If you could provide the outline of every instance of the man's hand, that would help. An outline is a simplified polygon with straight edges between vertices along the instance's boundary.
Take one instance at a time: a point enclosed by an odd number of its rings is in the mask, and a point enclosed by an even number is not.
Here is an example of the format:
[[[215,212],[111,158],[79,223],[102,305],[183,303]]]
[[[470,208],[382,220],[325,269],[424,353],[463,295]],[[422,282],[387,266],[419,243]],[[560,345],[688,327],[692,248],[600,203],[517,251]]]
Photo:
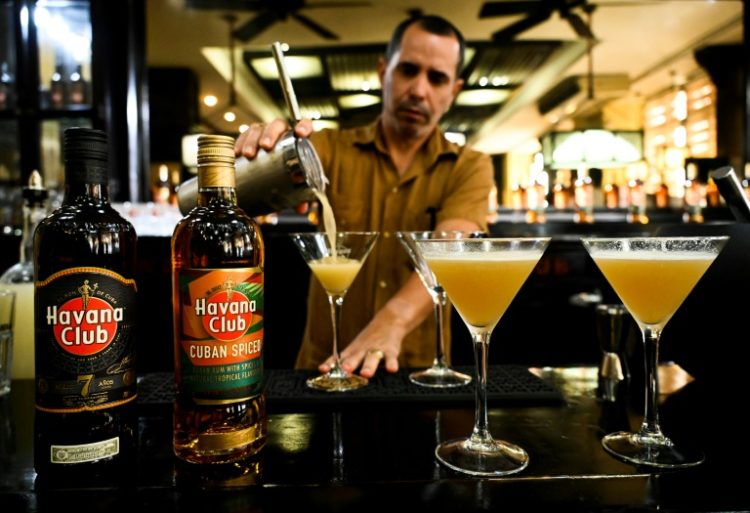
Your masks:
[[[235,145],[235,155],[239,156],[242,155],[249,159],[254,159],[257,155],[259,148],[270,152],[275,146],[281,137],[289,128],[285,120],[277,119],[267,124],[256,123],[251,126],[237,138]],[[300,121],[295,127],[295,134],[300,137],[308,137],[312,132],[312,121],[308,119]],[[309,202],[303,202],[295,206],[295,211],[300,214],[306,214],[309,210]]]
[[[235,154],[238,156],[242,155],[249,159],[255,158],[259,149],[269,151],[273,149],[281,137],[290,128],[285,120],[277,119],[267,124],[255,123],[239,136],[235,144]],[[307,137],[313,132],[312,121],[308,119],[303,119],[294,128],[296,136],[303,137]]]
[[[402,320],[384,308],[378,312],[370,322],[345,349],[340,352],[340,362],[343,369],[350,374],[362,365],[359,374],[367,379],[374,376],[381,361],[384,360],[386,370],[391,373],[397,372],[399,367],[398,360],[402,342],[407,332]],[[318,368],[321,373],[327,373],[333,365],[335,357],[331,356],[322,363]]]
[[[382,359],[387,372],[394,373],[399,370],[398,357],[401,352],[404,337],[418,325],[433,311],[431,298],[415,271],[403,286],[374,316],[368,324],[340,354],[341,365],[345,371],[351,373],[361,366],[360,375],[367,378],[374,376]],[[333,364],[335,358],[331,356],[319,366],[319,371],[325,373],[329,371]]]

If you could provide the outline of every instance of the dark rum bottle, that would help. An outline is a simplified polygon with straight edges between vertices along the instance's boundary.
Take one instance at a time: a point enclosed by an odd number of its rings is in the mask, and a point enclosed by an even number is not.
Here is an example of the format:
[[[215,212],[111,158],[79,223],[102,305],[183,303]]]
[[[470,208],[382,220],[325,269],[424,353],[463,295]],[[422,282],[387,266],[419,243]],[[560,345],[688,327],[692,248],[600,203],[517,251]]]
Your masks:
[[[65,193],[62,205],[39,223],[34,236],[35,293],[35,357],[36,408],[34,454],[35,468],[40,478],[55,483],[72,481],[84,485],[100,478],[120,482],[134,471],[137,441],[136,382],[136,285],[134,280],[136,257],[136,234],[132,225],[113,209],[108,200],[108,147],[106,133],[86,128],[70,128],[64,133]]]
[[[262,387],[263,361],[264,246],[259,226],[236,205],[234,140],[229,136],[203,135],[198,138],[198,203],[176,226],[171,242],[175,348],[175,372],[176,388],[173,441],[175,455],[184,462],[217,464],[234,462],[255,455],[265,444],[267,428],[265,398]]]

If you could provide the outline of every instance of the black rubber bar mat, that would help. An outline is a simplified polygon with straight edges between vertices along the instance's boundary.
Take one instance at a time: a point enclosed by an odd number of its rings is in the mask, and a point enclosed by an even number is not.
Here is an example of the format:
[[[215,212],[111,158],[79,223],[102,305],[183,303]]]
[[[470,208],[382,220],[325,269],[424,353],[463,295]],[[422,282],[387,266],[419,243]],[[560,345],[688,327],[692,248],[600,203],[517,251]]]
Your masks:
[[[330,392],[315,390],[306,386],[306,379],[317,374],[313,371],[301,371],[289,369],[267,369],[265,373],[265,391],[269,410],[294,408],[299,411],[312,410],[319,407],[341,406],[365,403],[372,405],[379,403],[418,403],[422,406],[443,406],[472,404],[475,399],[475,387],[474,382],[464,386],[440,389],[420,386],[409,382],[408,375],[413,369],[400,369],[395,375],[380,371],[365,388],[343,392]],[[554,387],[528,371],[527,367],[518,365],[497,365],[488,367],[487,399],[490,405],[521,405],[552,404],[564,402],[561,393]],[[173,399],[173,373],[149,373],[138,379],[140,404],[172,403]],[[457,370],[473,376],[473,368],[458,366]]]

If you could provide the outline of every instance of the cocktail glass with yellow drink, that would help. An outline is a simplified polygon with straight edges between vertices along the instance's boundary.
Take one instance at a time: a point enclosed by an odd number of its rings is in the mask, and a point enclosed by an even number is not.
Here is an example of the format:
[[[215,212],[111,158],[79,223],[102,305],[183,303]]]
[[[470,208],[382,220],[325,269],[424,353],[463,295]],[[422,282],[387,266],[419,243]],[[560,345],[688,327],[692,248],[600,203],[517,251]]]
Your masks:
[[[441,442],[434,453],[441,463],[456,471],[479,476],[500,476],[519,472],[528,465],[529,458],[525,450],[514,444],[493,438],[489,429],[486,394],[488,349],[492,332],[512,301],[535,267],[549,243],[549,238],[488,238],[455,240],[419,240],[415,243],[471,333],[474,345],[476,400],[474,428],[470,436]]]
[[[427,290],[433,301],[434,315],[436,326],[435,356],[431,367],[409,373],[410,382],[426,387],[443,388],[461,386],[470,383],[472,377],[451,368],[447,361],[445,350],[444,325],[446,317],[446,311],[449,307],[445,291],[427,264],[416,244],[416,240],[435,239],[458,239],[469,238],[475,235],[479,236],[482,232],[473,232],[446,230],[436,231],[402,231],[396,232],[396,236],[409,256],[422,283]]]
[[[603,447],[613,456],[633,464],[661,468],[677,468],[693,466],[703,462],[702,451],[689,447],[680,447],[662,433],[659,422],[658,403],[658,352],[662,330],[721,251],[728,240],[726,236],[713,237],[582,238],[582,242],[587,251],[639,326],[644,344],[646,389],[644,419],[638,432],[618,432],[609,434],[602,439]]]
[[[312,388],[329,391],[344,391],[356,389],[366,385],[369,380],[360,376],[347,373],[340,365],[338,346],[339,340],[341,311],[345,295],[374,245],[378,236],[378,232],[335,232],[334,234],[322,232],[292,233],[291,237],[302,256],[316,278],[326,292],[331,309],[331,317],[333,325],[333,353],[335,361],[329,372],[307,380],[307,385]]]

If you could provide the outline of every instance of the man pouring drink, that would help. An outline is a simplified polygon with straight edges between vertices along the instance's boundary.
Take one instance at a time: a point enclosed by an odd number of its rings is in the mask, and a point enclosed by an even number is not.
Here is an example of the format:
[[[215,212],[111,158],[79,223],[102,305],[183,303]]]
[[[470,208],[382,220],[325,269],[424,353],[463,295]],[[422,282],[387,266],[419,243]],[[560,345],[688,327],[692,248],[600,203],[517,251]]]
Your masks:
[[[326,192],[339,231],[377,231],[382,235],[347,295],[348,310],[342,318],[340,364],[348,372],[358,371],[364,377],[373,377],[382,359],[388,372],[396,372],[399,367],[422,367],[430,365],[434,357],[435,323],[425,321],[433,310],[432,300],[409,263],[408,257],[393,234],[401,230],[485,230],[488,198],[494,183],[490,156],[449,142],[438,127],[441,117],[447,112],[463,85],[460,75],[465,45],[463,36],[451,23],[437,16],[417,16],[406,20],[396,27],[384,56],[377,65],[382,88],[382,112],[371,125],[350,129],[313,131],[311,120],[302,120],[293,128],[298,137],[308,137],[319,157],[329,182]],[[331,353],[331,326],[326,295],[319,286],[311,286],[308,300],[307,323],[295,366],[327,372],[334,362]],[[288,127],[286,121],[278,119],[266,124],[254,124],[237,139],[235,153],[254,159],[260,150],[271,150]]]

